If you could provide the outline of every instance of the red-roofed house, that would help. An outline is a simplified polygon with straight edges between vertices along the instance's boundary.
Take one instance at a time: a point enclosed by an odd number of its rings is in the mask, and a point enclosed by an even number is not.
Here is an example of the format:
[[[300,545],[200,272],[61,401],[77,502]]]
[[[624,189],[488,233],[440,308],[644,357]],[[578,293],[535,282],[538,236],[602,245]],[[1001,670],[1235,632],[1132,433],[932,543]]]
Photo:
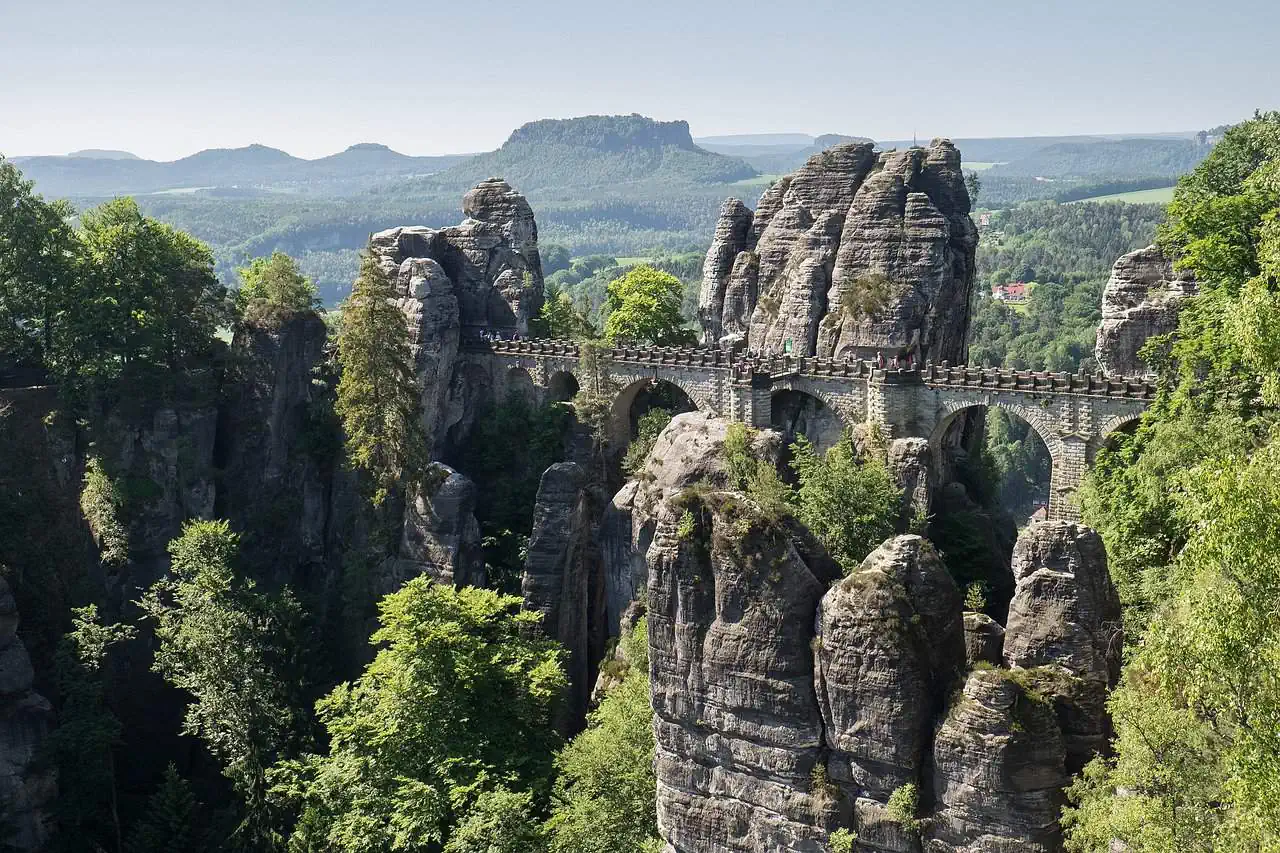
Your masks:
[[[1027,283],[1019,281],[1007,283],[1002,285],[998,284],[992,286],[992,295],[994,299],[1012,303],[1022,303],[1027,301],[1030,295],[1030,288]]]

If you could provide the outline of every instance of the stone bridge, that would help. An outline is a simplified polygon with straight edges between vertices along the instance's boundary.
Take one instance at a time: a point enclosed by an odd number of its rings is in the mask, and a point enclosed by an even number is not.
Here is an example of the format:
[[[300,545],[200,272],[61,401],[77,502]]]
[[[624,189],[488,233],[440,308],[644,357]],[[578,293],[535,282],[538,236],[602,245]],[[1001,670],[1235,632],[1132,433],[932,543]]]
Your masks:
[[[497,360],[510,371],[527,371],[534,384],[556,399],[567,400],[583,385],[596,381],[613,400],[609,428],[614,439],[624,444],[630,437],[629,412],[638,392],[660,380],[681,388],[696,408],[765,429],[773,423],[775,395],[788,390],[817,399],[846,426],[867,422],[877,425],[887,437],[926,437],[941,469],[944,438],[960,414],[976,407],[1003,409],[1028,423],[1044,443],[1052,459],[1049,517],[1073,519],[1078,511],[1071,500],[1096,452],[1111,432],[1138,419],[1157,394],[1151,381],[1078,374],[1030,372],[929,363],[912,369],[881,368],[868,361],[838,361],[814,357],[762,356],[709,348],[623,347],[595,350],[595,368],[586,368],[578,345],[567,341],[528,341],[469,341],[468,354]]]

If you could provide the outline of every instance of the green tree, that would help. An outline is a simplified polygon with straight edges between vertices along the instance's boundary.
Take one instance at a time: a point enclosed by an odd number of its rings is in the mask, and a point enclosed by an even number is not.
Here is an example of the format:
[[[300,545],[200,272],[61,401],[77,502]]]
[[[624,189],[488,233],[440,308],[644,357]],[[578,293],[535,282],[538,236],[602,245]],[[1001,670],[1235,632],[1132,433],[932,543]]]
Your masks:
[[[58,726],[52,733],[46,746],[59,773],[56,812],[59,824],[54,848],[71,852],[97,847],[122,850],[114,751],[120,746],[121,724],[107,703],[104,667],[110,648],[133,637],[136,631],[128,626],[103,624],[95,604],[73,609],[73,627],[60,644],[54,657],[60,701]]]
[[[397,486],[409,493],[421,484],[428,463],[420,400],[407,321],[395,302],[395,291],[374,255],[366,253],[350,297],[344,302],[338,344],[338,358],[342,369],[335,408],[345,431],[348,457],[352,465],[367,474],[372,486],[372,502],[379,507]]]
[[[547,827],[553,853],[639,853],[650,848],[657,836],[653,717],[649,694],[646,621],[641,619],[624,642],[627,672],[589,717],[587,729],[572,740],[555,760],[560,773],[556,785],[554,810]]]
[[[143,216],[131,198],[113,200],[84,213],[77,233],[79,262],[68,310],[57,325],[53,366],[65,379],[92,387],[124,376],[145,373],[152,376],[183,370],[207,358],[214,347],[216,331],[230,319],[225,290],[214,273],[212,253],[203,243],[160,222]]]
[[[275,849],[277,837],[267,798],[267,769],[296,743],[301,730],[299,670],[301,609],[287,590],[279,594],[260,593],[252,581],[239,575],[234,566],[238,551],[238,537],[224,520],[188,522],[181,536],[170,543],[172,573],[153,584],[138,603],[153,625],[158,646],[153,667],[171,685],[187,692],[192,700],[185,710],[184,731],[199,738],[221,766],[244,805],[244,817],[232,840],[241,847],[258,851]]]
[[[661,272],[647,265],[638,265],[610,283],[605,309],[607,313],[603,334],[610,341],[623,341],[664,346],[693,343],[694,339],[692,331],[685,327],[681,311],[683,296],[683,286],[678,278],[668,273]]]
[[[451,589],[420,576],[380,602],[380,628],[370,640],[380,651],[354,684],[342,684],[316,705],[328,734],[329,752],[282,764],[275,773],[277,795],[303,812],[306,833],[324,841],[326,851],[431,851],[452,843],[458,850],[481,849],[453,837],[483,838],[486,824],[500,811],[504,826],[510,823],[512,803],[495,801],[499,788],[518,793],[533,790],[549,776],[557,740],[550,717],[566,685],[562,651],[535,630],[540,615],[520,610],[521,598],[475,588]]]
[[[860,459],[848,433],[822,456],[804,436],[796,436],[791,465],[800,482],[794,498],[796,516],[821,540],[846,573],[854,570],[867,555],[893,534],[900,507],[901,492],[894,484],[884,463],[874,458]]]
[[[242,312],[257,303],[272,307],[295,311],[301,311],[319,307],[318,291],[314,283],[299,271],[295,260],[289,254],[276,250],[269,257],[253,259],[248,265],[237,270],[241,284],[235,295]]]
[[[48,357],[53,348],[54,333],[62,314],[75,306],[69,295],[75,279],[75,238],[67,219],[75,213],[65,201],[46,202],[13,164],[0,157],[0,352],[40,361]]]
[[[565,290],[555,283],[548,283],[545,289],[544,300],[539,318],[539,322],[545,335],[552,338],[573,340],[595,337],[596,331],[590,322],[575,306],[571,297]]]
[[[193,826],[196,808],[196,801],[190,786],[171,762],[167,767],[159,787],[149,800],[147,810],[132,827],[125,849],[129,853],[196,853],[203,846],[198,844]]]

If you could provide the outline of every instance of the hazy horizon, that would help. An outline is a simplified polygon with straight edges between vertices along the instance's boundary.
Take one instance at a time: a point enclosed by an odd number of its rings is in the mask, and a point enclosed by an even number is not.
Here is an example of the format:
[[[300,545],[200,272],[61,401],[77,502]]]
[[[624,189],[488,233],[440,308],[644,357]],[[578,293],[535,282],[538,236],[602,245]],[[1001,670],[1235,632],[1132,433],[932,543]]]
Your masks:
[[[901,11],[882,5],[860,8],[803,0],[782,11],[765,4],[657,1],[626,13],[578,0],[545,3],[533,12],[497,2],[429,3],[393,17],[371,2],[232,0],[218,5],[132,0],[97,5],[78,0],[4,0],[6,26],[0,29],[0,75],[19,82],[0,91],[0,150],[11,156],[59,154],[87,148],[125,150],[145,159],[174,160],[204,149],[263,144],[312,160],[360,142],[377,142],[411,155],[455,154],[496,149],[516,126],[533,119],[638,112],[661,120],[687,119],[696,137],[752,133],[845,133],[883,139],[1037,136],[1179,132],[1233,122],[1276,104],[1280,74],[1270,41],[1280,26],[1280,4],[1251,0],[1210,8],[1189,2],[1084,0],[1067,9],[993,1],[976,14],[970,7],[930,1],[913,5],[910,35],[903,35]],[[1229,52],[1203,48],[1230,43]]]

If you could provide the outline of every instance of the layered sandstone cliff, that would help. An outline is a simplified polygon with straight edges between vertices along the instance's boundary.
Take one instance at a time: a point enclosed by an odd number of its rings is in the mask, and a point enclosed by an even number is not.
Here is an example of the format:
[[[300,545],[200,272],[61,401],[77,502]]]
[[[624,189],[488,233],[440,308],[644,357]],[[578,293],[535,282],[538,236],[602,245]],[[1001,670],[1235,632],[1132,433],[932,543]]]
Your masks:
[[[745,339],[752,351],[842,357],[874,357],[879,353],[958,362],[963,358],[977,241],[957,148],[942,138],[925,147],[877,154],[870,143],[839,144],[810,158],[799,170],[776,181],[762,196],[753,215],[738,199],[726,200],[705,265],[698,311],[705,344]]]
[[[1197,293],[1194,277],[1189,271],[1175,270],[1172,262],[1157,246],[1152,245],[1120,257],[1115,263],[1103,294],[1102,313],[1095,348],[1095,358],[1104,373],[1115,376],[1137,376],[1151,373],[1151,368],[1137,354],[1149,338],[1176,331],[1180,308],[1186,298]]]

